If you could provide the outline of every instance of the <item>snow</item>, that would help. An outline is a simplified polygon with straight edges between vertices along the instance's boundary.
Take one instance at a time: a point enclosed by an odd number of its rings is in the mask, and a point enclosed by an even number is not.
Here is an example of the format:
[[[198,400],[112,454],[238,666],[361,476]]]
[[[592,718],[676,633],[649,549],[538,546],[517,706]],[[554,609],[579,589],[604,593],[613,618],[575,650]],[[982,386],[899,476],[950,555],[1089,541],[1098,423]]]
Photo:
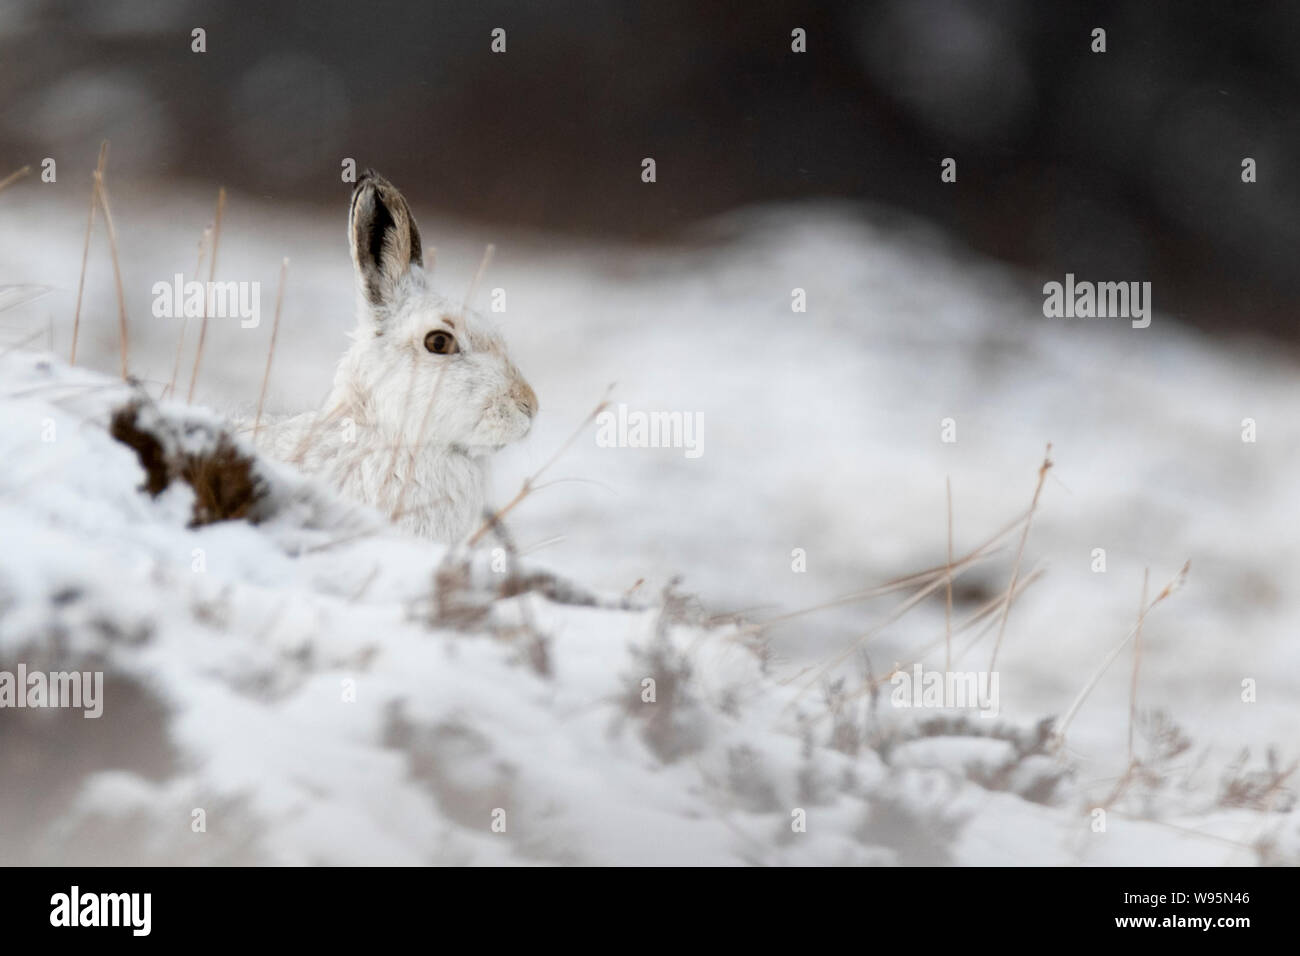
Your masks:
[[[1289,767],[1300,710],[1300,660],[1295,645],[1300,400],[1288,360],[1245,345],[1213,346],[1158,310],[1150,329],[1043,319],[1032,281],[967,257],[921,227],[815,206],[756,211],[718,223],[690,249],[601,248],[420,220],[450,290],[469,283],[483,238],[498,244],[483,290],[507,289],[506,339],[542,401],[535,433],[497,463],[497,501],[504,501],[569,438],[607,389],[632,408],[701,413],[706,450],[598,448],[588,426],[547,478],[575,478],[535,491],[509,518],[525,574],[558,575],[589,603],[506,595],[492,562],[410,538],[276,462],[255,461],[270,491],[267,518],[191,527],[192,493],[180,482],[151,499],[134,453],[107,433],[109,416],[138,393],[116,379],[116,308],[106,254],[92,250],[78,369],[65,365],[84,214],[79,204],[15,188],[4,195],[0,282],[51,287],[0,300],[0,662],[106,671],[105,717],[0,710],[0,859],[6,862],[510,864],[1231,864],[1297,858],[1300,830],[1284,799],[1235,808],[1218,799],[1224,767],[1246,746],[1254,769],[1272,744]],[[902,594],[839,606],[764,630],[753,623],[944,562],[947,477],[952,479],[956,554],[970,550],[1027,508],[1047,440],[1054,460],[1027,542],[1022,575],[1046,569],[1012,608],[1000,656],[1001,715],[936,730],[936,710],[908,712],[862,696],[860,655],[815,681],[814,671],[885,620]],[[323,398],[351,318],[342,217],[230,197],[217,278],[256,280],[273,296],[281,256],[293,259],[268,412],[302,412]],[[195,241],[210,212],[197,197],[156,197],[124,185],[113,192],[132,330],[131,367],[155,399],[170,375],[179,323],[148,318],[148,289],[192,265]],[[1063,712],[1098,663],[1134,624],[1145,567],[1154,592],[1190,558],[1190,580],[1145,622],[1139,707],[1168,713],[1193,746],[1164,760],[1139,736],[1152,773],[1108,802],[1125,765],[1131,656],[1124,653],[1081,710],[1062,753],[1016,751],[1043,718]],[[269,307],[258,330],[213,323],[194,407],[162,402],[152,424],[209,439],[256,397],[271,329]],[[939,639],[925,665],[943,667],[943,590],[866,642],[877,679]],[[1005,590],[1018,539],[960,579],[955,621]],[[991,633],[953,666],[986,667]],[[809,312],[790,312],[792,288],[808,290]],[[939,441],[940,420],[953,417],[959,441]],[[791,572],[793,548],[807,550],[808,573]],[[1107,573],[1091,571],[1093,548],[1107,548]],[[1241,702],[1244,678],[1258,681],[1258,703]],[[1259,441],[1240,441],[1245,417],[1258,421]],[[1093,809],[1107,804],[1107,832],[1094,832]],[[657,702],[641,701],[644,678],[656,679]]]

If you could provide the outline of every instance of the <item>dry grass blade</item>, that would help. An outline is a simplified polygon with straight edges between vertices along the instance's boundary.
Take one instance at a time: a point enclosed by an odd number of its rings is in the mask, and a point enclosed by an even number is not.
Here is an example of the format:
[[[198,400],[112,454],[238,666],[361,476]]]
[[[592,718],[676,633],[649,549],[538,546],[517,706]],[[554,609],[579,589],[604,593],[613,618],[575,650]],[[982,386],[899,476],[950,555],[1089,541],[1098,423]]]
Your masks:
[[[832,608],[881,596],[918,585],[942,583],[947,575],[954,572],[962,573],[973,564],[986,558],[997,552],[999,543],[1028,520],[1029,512],[1025,512],[967,554],[948,565],[940,565],[893,579],[876,586],[847,594],[822,603],[782,614],[764,621],[761,627],[769,628],[777,624]]]
[[[1141,641],[1142,633],[1143,610],[1146,606],[1149,583],[1149,568],[1144,570],[1143,583],[1135,636],[1133,670],[1131,679],[1128,736],[1128,760],[1131,767],[1134,763],[1135,752],[1134,739],[1137,710],[1136,706],[1142,647]]]
[[[519,549],[518,554],[520,557],[524,557],[566,540],[565,535],[557,535],[551,537]]]
[[[1185,581],[1190,569],[1190,561],[1183,565],[1178,573],[1141,612],[1137,622],[1134,626],[1107,656],[1080,691],[1058,725],[1054,733],[1058,748],[1063,746],[1067,729],[1083,703],[1109,667],[1139,630],[1146,616],[1152,609],[1179,589]]]
[[[92,177],[92,191],[84,240],[80,276],[74,312],[74,324],[69,364],[75,365],[80,323],[80,314],[83,297],[90,242],[98,204],[98,183],[105,169],[109,145],[106,139],[101,144],[95,173]]]
[[[0,352],[0,356],[7,355],[12,352],[24,349],[45,334],[43,331],[39,330],[26,337],[21,339],[5,348],[4,351]]]
[[[184,315],[182,319],[175,354],[173,368],[170,379],[163,393],[164,398],[174,395],[184,343],[185,333],[188,326],[188,315]],[[207,245],[212,233],[212,226],[204,228],[199,241],[198,257],[193,275],[197,278],[200,273],[204,259]]]
[[[984,625],[966,646],[966,651],[979,642],[996,621],[995,613],[1001,606],[1005,598],[998,594],[960,623],[953,631],[954,635],[970,630],[983,620]],[[925,646],[912,658],[895,666],[883,676],[869,680],[860,688],[846,696],[844,700],[856,700],[860,697],[867,696],[875,689],[891,682],[893,675],[923,661],[927,654],[945,642],[941,637]],[[1044,575],[1044,571],[1033,571],[1018,581],[1013,600],[1019,597]]]
[[[187,402],[192,404],[205,345],[209,318],[207,296],[205,295],[203,315],[187,398]],[[214,279],[226,196],[226,191],[223,187],[219,189],[213,231],[213,238],[209,263],[209,289]]]
[[[0,312],[8,311],[40,298],[52,291],[53,287],[35,284],[12,284],[8,285],[0,285]]]
[[[1230,838],[1202,831],[1146,816],[1141,816],[1124,813],[1119,810],[1108,808],[1107,813],[1118,818],[1147,824],[1168,829],[1181,834],[1234,847],[1240,850],[1253,850],[1254,846]]]
[[[278,336],[289,260],[287,257],[283,259],[280,273],[272,335],[263,379],[260,391],[253,430],[254,442],[258,433],[274,355]]]
[[[303,434],[296,445],[293,453],[288,459],[290,463],[300,465],[304,464],[306,454],[312,446],[321,426],[327,422],[343,421],[338,407],[324,408],[330,399],[332,392],[332,387],[317,404],[315,413],[308,428]]]
[[[502,508],[496,511],[468,540],[468,546],[473,547],[489,531],[497,525],[503,517],[521,503],[536,486],[536,482],[572,445],[587,427],[591,423],[608,407],[610,394],[615,385],[611,384],[602,399],[552,457],[535,472],[525,479],[518,493]]]
[[[953,571],[963,571],[978,560],[982,559],[993,546],[1022,523],[1028,521],[1030,513],[1026,513],[969,553],[950,565],[941,566],[918,575],[912,575],[900,580],[923,586],[904,601],[897,605],[884,621],[860,635],[843,651],[816,669],[808,683],[801,688],[795,700],[814,687],[829,673],[847,660],[863,646],[885,628],[899,619],[944,584],[952,575]],[[898,590],[902,586],[887,585],[865,593],[872,594]],[[791,614],[774,620],[784,620],[796,615]]]
[[[958,655],[959,659],[986,635],[997,620],[995,613],[1005,601],[1005,595],[998,595],[987,602],[952,629],[951,635],[960,635],[984,621],[984,625]],[[811,681],[802,687],[784,710],[788,711],[811,688],[819,685],[833,668],[843,663],[867,641],[886,625],[882,624],[868,632],[850,646],[849,650],[816,670]],[[847,699],[855,699],[888,682],[895,673],[923,660],[930,652],[945,644],[948,638],[946,634],[926,645],[910,661],[898,665],[883,677],[868,682],[860,691],[850,695]],[[1045,572],[1040,569],[1018,579],[1016,592],[1012,596],[1013,601],[1019,598],[1029,586],[1041,578]],[[895,620],[902,614],[897,614],[891,620]]]
[[[0,180],[0,191],[2,191],[14,183],[20,180],[30,173],[31,169],[30,165],[26,165]]]
[[[1038,479],[1020,541],[1010,581],[1007,589],[1002,618],[999,625],[998,633],[987,670],[992,674],[995,670],[996,660],[1002,643],[1016,585],[1033,515],[1036,510],[1046,476],[1053,464],[1050,457],[1052,444],[1048,443],[1046,450],[1044,460],[1039,470]]]
[[[384,477],[384,481],[380,496],[386,495],[389,487],[396,476],[398,459],[403,448],[409,411],[414,393],[418,369],[418,356],[412,353],[406,398],[403,404],[398,433],[398,441],[393,445],[392,452]]]
[[[468,288],[460,309],[461,315],[469,305],[486,271],[494,256],[495,250],[494,244],[489,243],[485,247],[479,266]]]
[[[128,377],[128,334],[126,306],[118,250],[117,235],[113,219],[103,170],[97,169],[94,174],[96,193],[104,216],[110,244],[110,252],[114,275],[119,314],[119,341],[121,376],[125,381]]]
[[[922,662],[927,655],[944,643],[946,637],[942,636],[925,646],[906,662],[898,663],[887,673],[880,677],[870,677],[856,690],[846,694],[843,699],[847,702],[871,696],[878,689],[891,681],[894,675]],[[960,634],[974,627],[982,621],[986,623],[967,645],[966,650],[974,646],[991,628],[997,619],[994,615],[1005,598],[1000,594],[984,604],[953,629],[952,634]],[[1013,599],[1018,597],[1045,574],[1042,570],[1036,570],[1020,579]],[[814,725],[833,718],[833,712],[825,711],[810,719]],[[807,689],[803,688],[796,697],[796,702]],[[789,712],[793,702],[785,707],[783,712]]]
[[[960,633],[987,617],[986,625],[956,654],[956,659],[960,661],[987,635],[998,618],[994,616],[996,611],[1000,610],[1005,599],[1003,595],[998,595],[985,603],[959,626],[954,633]],[[1016,592],[1013,596],[1013,601],[1018,599],[1029,586],[1047,573],[1041,569],[1036,569],[1029,574],[1021,577]]]
[[[946,587],[945,628],[946,637],[945,646],[945,672],[951,672],[951,638],[952,590],[953,517],[951,489],[951,481],[949,476],[946,480],[947,529],[947,542],[945,578]]]
[[[405,503],[411,482],[416,470],[416,456],[425,443],[426,431],[434,409],[442,380],[441,367],[425,409],[415,441],[410,446],[407,473],[403,480],[396,502],[390,514],[393,521],[406,514]],[[494,245],[488,243],[459,311],[462,316],[469,304],[493,257],[495,249]],[[385,480],[385,491],[396,475],[396,465],[401,448],[400,444],[393,449],[393,454]],[[408,391],[407,401],[404,406],[400,436],[405,437],[405,416],[415,384],[415,368],[413,364],[411,381]],[[424,259],[430,271],[435,261],[435,250],[431,248]]]
[[[949,554],[945,565],[901,579],[906,585],[888,585],[822,605],[812,610],[844,603],[864,596],[915,584],[924,585],[895,608],[884,621],[863,633],[842,652],[813,670],[811,677],[794,696],[787,709],[820,683],[826,676],[860,650],[862,646],[917,605],[944,584],[950,589],[954,572],[961,572],[985,555],[997,543],[1017,528],[1022,531],[1013,572],[1007,591],[1000,600],[1002,611],[998,634],[998,643],[1002,638],[1010,607],[1019,592],[1020,569],[1029,528],[1038,503],[1047,472],[1052,466],[1049,443],[1045,458],[1039,470],[1037,486],[1029,508],[1019,517],[955,563]],[[764,626],[796,616],[804,611],[786,615],[768,622]],[[806,671],[790,679],[796,680],[807,675]],[[997,650],[995,646],[992,660],[996,660]],[[951,513],[949,521],[951,534]]]
[[[390,517],[395,521],[405,514],[405,501],[416,470],[416,460],[418,452],[426,443],[427,430],[442,382],[444,366],[440,366],[421,421],[416,442],[411,445],[407,473]]]

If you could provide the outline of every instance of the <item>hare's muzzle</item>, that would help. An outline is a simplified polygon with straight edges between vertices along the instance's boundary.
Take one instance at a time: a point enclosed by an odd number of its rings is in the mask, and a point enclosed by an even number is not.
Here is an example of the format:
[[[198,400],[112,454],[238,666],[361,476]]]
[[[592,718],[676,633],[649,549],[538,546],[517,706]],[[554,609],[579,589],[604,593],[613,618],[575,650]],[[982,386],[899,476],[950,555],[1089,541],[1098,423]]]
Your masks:
[[[535,416],[538,409],[538,402],[535,392],[526,382],[519,381],[511,388],[510,395],[519,409],[531,419]]]

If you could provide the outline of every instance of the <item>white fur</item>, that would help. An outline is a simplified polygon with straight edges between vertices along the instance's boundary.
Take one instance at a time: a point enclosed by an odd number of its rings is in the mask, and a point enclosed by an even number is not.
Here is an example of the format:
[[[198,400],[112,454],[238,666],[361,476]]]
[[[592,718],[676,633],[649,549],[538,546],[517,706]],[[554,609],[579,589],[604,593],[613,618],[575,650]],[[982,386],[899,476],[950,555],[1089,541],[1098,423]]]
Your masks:
[[[448,302],[431,290],[424,267],[406,260],[419,257],[418,232],[406,209],[412,237],[385,237],[380,264],[368,262],[365,224],[352,224],[352,246],[359,287],[358,324],[336,370],[333,389],[323,409],[262,425],[255,442],[267,452],[325,480],[348,497],[380,509],[402,527],[448,544],[460,541],[483,523],[488,456],[504,445],[524,438],[538,406],[532,389],[509,359],[503,339],[481,316]],[[454,335],[460,351],[449,355],[432,354],[425,346],[426,334],[440,329]],[[402,197],[388,184],[373,176],[390,203]],[[401,215],[395,215],[397,231],[407,228]],[[354,218],[362,216],[354,193]]]

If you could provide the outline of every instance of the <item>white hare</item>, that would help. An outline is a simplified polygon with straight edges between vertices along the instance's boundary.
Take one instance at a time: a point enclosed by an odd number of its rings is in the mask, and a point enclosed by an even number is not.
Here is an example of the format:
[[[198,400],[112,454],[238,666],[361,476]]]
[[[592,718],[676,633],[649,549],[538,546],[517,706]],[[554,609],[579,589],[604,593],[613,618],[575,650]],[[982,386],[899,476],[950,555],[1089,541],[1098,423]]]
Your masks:
[[[368,169],[354,188],[349,215],[349,242],[358,285],[358,325],[336,371],[332,390],[323,409],[262,426],[254,440],[268,453],[321,477],[347,496],[377,508],[414,533],[449,543],[459,542],[483,521],[489,454],[527,435],[538,406],[535,393],[509,358],[502,337],[479,316],[434,294],[423,266],[420,235],[406,200],[392,184]]]

